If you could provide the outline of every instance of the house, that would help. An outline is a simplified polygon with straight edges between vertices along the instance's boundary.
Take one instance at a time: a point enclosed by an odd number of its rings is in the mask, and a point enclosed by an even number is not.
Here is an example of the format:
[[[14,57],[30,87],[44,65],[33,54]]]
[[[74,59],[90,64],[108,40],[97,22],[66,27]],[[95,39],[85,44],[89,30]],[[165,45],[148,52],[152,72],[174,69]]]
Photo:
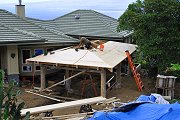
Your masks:
[[[46,20],[46,21],[29,18],[27,18],[29,21],[33,22],[42,26],[53,30],[60,31],[67,35],[78,39],[83,36],[91,40],[98,40],[96,39],[111,41],[123,42],[128,43],[132,43],[132,39],[131,38],[132,32],[127,30],[119,32],[117,32],[118,20],[100,13],[93,10],[78,10],[74,11],[65,15],[52,20]]]
[[[92,10],[77,10],[65,15],[52,20],[41,20],[29,18],[25,17],[25,5],[16,5],[16,15],[5,10],[0,9],[0,27],[1,25],[0,32],[0,69],[5,70],[9,80],[12,79],[19,80],[19,76],[32,76],[35,70],[38,75],[41,66],[37,65],[28,64],[24,61],[28,58],[36,56],[53,50],[72,45],[76,44],[80,41],[78,39],[83,36],[91,40],[95,39],[116,41],[130,43],[132,42],[131,36],[132,32],[126,31],[116,32],[117,24],[118,26],[118,21],[115,19]]]
[[[53,31],[49,29],[39,26],[29,21],[28,21],[22,17],[11,13],[5,10],[0,9],[0,62],[0,69],[4,69],[6,73],[9,80],[10,80],[14,79],[18,81],[19,79],[19,75],[24,76],[32,76],[33,70],[38,71],[40,70],[40,66],[36,66],[34,67],[30,64],[26,64],[26,59],[50,51],[75,44],[77,44],[79,41],[76,39],[66,35],[61,32]],[[15,7],[23,7],[19,5]]]

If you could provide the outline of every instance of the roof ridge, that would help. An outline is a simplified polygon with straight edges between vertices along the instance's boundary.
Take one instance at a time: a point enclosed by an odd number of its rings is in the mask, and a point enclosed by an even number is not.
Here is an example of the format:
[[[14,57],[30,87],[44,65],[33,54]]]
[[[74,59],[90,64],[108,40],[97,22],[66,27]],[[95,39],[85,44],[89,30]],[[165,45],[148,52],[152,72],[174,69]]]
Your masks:
[[[26,19],[25,18],[26,21],[41,28],[42,29],[43,29],[52,33],[58,35],[68,38],[76,40],[75,39],[75,38],[65,35],[63,32],[52,29],[46,27],[39,24],[33,22]]]
[[[48,28],[46,28],[41,25],[39,25],[30,21],[26,19],[24,19],[18,16],[17,15],[10,12],[6,10],[2,9],[0,9],[1,10],[16,17],[27,22],[36,26],[43,30],[45,30],[51,32],[53,34],[59,35],[64,37],[74,39],[75,41],[75,38],[73,38],[64,34],[62,31],[60,34],[60,31],[55,31],[51,29],[51,30]]]
[[[117,20],[117,19],[111,17],[101,13],[94,10],[92,10],[98,18],[100,20],[104,23],[105,23],[106,27],[108,27],[111,31],[116,33],[117,34],[121,34],[123,32],[128,33],[130,34],[126,35],[120,35],[124,37],[125,37],[129,36],[132,32],[133,31],[125,30],[121,31],[121,32],[117,32],[113,30],[107,26],[106,22],[103,21],[105,20],[100,19],[98,15],[96,14],[100,14],[107,17],[112,19]]]
[[[26,19],[24,19],[25,21],[37,26],[42,29],[50,32],[54,34],[62,36],[68,38],[75,39],[71,37],[66,35],[62,32],[54,30],[48,28],[38,24],[30,21]]]
[[[96,11],[97,10],[91,10],[94,12],[102,15],[109,18],[113,19],[117,21],[118,20],[114,18],[109,16]]]
[[[26,31],[18,29],[19,28],[13,28],[1,23],[0,24],[0,25],[6,28],[16,32],[20,33],[24,35],[26,35],[37,38],[42,40],[46,40],[48,39],[42,38],[42,37],[31,32]]]
[[[52,20],[52,21],[54,21],[59,19],[61,18],[68,15],[80,10],[76,10],[63,15],[64,15],[60,16]],[[51,20],[50,21],[51,21]]]
[[[49,20],[36,19],[38,18],[25,17],[27,19],[39,21],[45,22]]]
[[[110,28],[109,27],[106,22],[103,22],[105,21],[100,18],[99,17],[97,14],[100,14],[107,17],[112,18],[110,17],[105,15],[98,12],[94,10],[91,10],[95,15],[98,19],[98,20],[102,21],[105,25],[105,27],[114,33],[118,34],[119,33],[115,31]],[[114,18],[113,17],[113,19],[114,19]],[[115,18],[115,20],[116,20],[116,19]]]

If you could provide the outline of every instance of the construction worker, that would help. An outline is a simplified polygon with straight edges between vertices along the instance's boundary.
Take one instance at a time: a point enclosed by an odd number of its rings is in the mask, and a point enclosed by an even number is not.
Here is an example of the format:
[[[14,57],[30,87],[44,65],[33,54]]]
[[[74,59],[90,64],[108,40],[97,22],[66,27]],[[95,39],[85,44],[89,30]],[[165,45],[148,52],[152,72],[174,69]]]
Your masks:
[[[100,44],[101,44],[103,43],[99,40],[93,41],[95,42],[90,41],[86,38],[85,37],[81,37],[80,39],[80,43],[79,44],[76,48],[75,50],[78,51],[79,48],[83,48],[83,50],[85,46],[86,49],[92,49],[93,48],[97,49]]]

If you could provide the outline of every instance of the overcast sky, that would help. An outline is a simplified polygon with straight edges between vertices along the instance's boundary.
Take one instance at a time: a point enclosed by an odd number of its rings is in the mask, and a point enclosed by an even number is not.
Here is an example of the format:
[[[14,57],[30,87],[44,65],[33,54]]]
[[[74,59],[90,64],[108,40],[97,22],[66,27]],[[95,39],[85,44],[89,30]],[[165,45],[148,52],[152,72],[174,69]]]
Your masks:
[[[22,0],[22,4],[26,5],[26,16],[29,17],[47,20],[49,19],[53,19],[78,9],[94,10],[96,11],[112,17],[118,19],[126,9],[130,3],[137,1],[135,0]],[[5,9],[11,12],[15,13],[15,4],[16,6],[19,2],[19,0],[0,0],[0,9]]]

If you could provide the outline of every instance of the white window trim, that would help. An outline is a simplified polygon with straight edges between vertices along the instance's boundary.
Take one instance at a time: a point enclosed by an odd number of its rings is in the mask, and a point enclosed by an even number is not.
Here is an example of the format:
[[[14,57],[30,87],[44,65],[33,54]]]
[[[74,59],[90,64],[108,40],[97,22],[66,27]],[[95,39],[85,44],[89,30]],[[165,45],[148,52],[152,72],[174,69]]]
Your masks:
[[[22,66],[22,72],[32,72],[32,68],[33,70],[32,65],[28,64],[27,64],[23,65]],[[23,68],[25,66],[30,66],[31,68],[31,70],[29,71],[24,71]]]

